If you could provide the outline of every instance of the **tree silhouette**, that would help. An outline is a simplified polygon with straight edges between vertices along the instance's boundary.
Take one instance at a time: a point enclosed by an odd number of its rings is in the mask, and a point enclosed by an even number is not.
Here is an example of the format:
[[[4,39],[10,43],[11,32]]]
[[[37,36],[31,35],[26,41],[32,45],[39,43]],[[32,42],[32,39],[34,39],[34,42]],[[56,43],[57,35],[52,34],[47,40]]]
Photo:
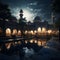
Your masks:
[[[59,14],[60,14],[60,1],[58,0],[53,0],[52,9],[54,13]],[[56,22],[55,25],[58,29],[59,27],[59,35],[60,33],[60,17],[59,17]]]
[[[11,15],[11,13],[8,5],[6,4],[0,3],[0,18],[4,20],[7,19],[9,19]]]
[[[3,30],[3,36],[5,36],[5,27],[6,21],[5,20],[10,18],[11,15],[10,10],[8,5],[1,3],[0,4],[0,26]]]
[[[17,18],[16,17],[11,15],[9,19],[9,22],[17,22]]]
[[[36,16],[33,21],[34,22],[40,22],[41,20],[42,19],[38,16]]]
[[[60,1],[58,0],[53,0],[52,6],[52,10],[56,13],[60,13]]]
[[[17,21],[16,17],[12,16],[9,8],[9,5],[5,4],[4,4],[0,2],[0,26],[3,30],[3,36],[5,36],[5,28],[8,20],[8,22],[16,22],[17,22]]]
[[[55,23],[55,27],[59,29],[59,36],[60,34],[60,18],[58,18],[58,19]],[[59,40],[60,40],[60,39],[59,38]]]

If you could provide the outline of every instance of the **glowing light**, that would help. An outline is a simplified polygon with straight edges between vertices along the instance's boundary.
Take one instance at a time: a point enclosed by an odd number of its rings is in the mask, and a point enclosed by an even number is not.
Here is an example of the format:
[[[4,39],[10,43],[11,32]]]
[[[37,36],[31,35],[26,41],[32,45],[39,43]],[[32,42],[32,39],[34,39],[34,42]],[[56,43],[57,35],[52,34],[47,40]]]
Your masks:
[[[18,44],[16,41],[15,44]]]
[[[33,43],[33,40],[30,40],[30,43]]]
[[[42,41],[42,46],[45,46],[46,42],[47,41]]]
[[[35,33],[37,33],[36,29],[34,32]]]
[[[12,35],[17,35],[17,30],[15,29],[13,29],[13,31]]]
[[[26,45],[28,42],[26,39],[25,41]]]
[[[33,15],[29,10],[25,9],[23,10],[24,12],[24,16],[22,17],[26,17],[27,21],[30,21],[32,17],[32,20],[33,19],[32,15],[33,17]]]
[[[23,10],[23,18],[26,18],[27,22],[29,21],[33,22],[31,21],[35,18],[33,17],[37,14],[34,14],[30,11],[31,10],[27,8],[23,9],[25,8],[21,9]],[[13,15],[18,19],[21,17],[19,16],[20,12],[19,14],[20,8],[16,8],[15,10],[14,8],[12,12],[16,12],[11,15]]]
[[[37,40],[34,40],[34,43],[37,43]]]
[[[41,46],[41,41],[38,41],[37,45],[38,43],[38,46]]]
[[[11,46],[11,43],[6,43],[5,45],[8,50]]]
[[[18,30],[18,36],[21,36],[21,32],[22,31]]]
[[[19,41],[16,43],[21,44],[21,41]]]
[[[42,32],[46,32],[46,28],[43,27],[42,30]]]
[[[6,36],[11,36],[11,30],[12,29],[8,28],[6,30]]]
[[[26,30],[25,33],[26,34],[29,32]]]
[[[3,32],[1,28],[0,29],[0,34],[2,34],[2,32]]]
[[[52,31],[53,30],[48,30],[49,35]]]
[[[39,34],[41,32],[41,28],[39,26],[38,30]]]
[[[33,31],[32,29],[31,32],[32,36],[34,32]]]

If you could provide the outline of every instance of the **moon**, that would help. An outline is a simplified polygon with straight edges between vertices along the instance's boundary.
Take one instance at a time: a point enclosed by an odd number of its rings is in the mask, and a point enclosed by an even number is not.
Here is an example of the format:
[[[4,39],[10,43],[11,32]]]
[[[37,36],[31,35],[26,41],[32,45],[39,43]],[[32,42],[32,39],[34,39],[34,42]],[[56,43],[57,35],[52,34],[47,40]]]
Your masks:
[[[24,18],[25,16],[27,21],[31,21],[33,18],[33,14],[28,10],[22,10],[24,11],[23,16]]]

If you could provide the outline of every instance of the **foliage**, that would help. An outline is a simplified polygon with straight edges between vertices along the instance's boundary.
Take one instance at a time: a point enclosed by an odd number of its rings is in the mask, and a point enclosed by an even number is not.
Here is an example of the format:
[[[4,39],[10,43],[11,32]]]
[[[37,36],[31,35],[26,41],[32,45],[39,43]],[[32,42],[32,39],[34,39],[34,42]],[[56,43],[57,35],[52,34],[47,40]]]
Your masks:
[[[34,22],[40,22],[41,20],[42,19],[38,16],[36,16],[33,21]]]
[[[53,3],[52,8],[53,12],[59,14],[60,12],[60,1],[58,0],[53,0]],[[60,18],[58,18],[55,24],[55,26],[59,28],[60,24]]]
[[[55,24],[55,25],[57,28],[60,27],[60,18],[58,18],[58,19]]]
[[[56,12],[56,13],[60,13],[60,0],[53,0],[52,10]]]
[[[11,13],[8,5],[6,4],[0,3],[0,18],[3,19],[9,19],[9,18],[11,15]]]

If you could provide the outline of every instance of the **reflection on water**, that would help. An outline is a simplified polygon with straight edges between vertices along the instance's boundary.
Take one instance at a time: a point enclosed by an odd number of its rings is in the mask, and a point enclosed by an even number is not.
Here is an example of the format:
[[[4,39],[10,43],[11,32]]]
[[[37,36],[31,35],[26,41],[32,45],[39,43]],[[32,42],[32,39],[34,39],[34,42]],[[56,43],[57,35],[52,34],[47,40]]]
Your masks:
[[[33,44],[34,43],[38,45],[39,46],[44,46],[46,43],[46,39],[32,39],[30,40],[25,40],[23,41],[25,45],[26,44],[30,43]],[[6,48],[9,49],[12,43],[14,45],[18,44],[22,44],[22,42],[20,41],[15,42],[5,43]]]
[[[34,40],[33,39],[28,42],[33,43],[34,43]]]
[[[28,57],[34,54],[34,53],[39,51],[46,43],[46,39],[34,39],[36,38],[29,40],[22,40],[21,42],[21,40],[14,42],[14,41],[0,45],[0,53],[6,54],[9,55],[13,55],[14,54],[23,56],[24,55],[26,57]]]
[[[11,46],[11,43],[8,43],[6,44],[5,45],[8,50]]]
[[[46,39],[32,39],[30,40],[26,40],[25,39],[24,44],[32,43],[30,44],[37,44],[39,46],[44,46],[46,43]],[[17,42],[5,43],[6,48],[9,49],[12,43],[14,46],[18,44],[23,44],[21,43],[23,42],[19,41]]]
[[[46,39],[36,39],[38,40],[34,39],[30,39],[32,40],[27,41],[29,40],[25,40],[25,43],[31,42],[29,43],[35,43],[39,46],[44,46],[46,43]]]
[[[23,49],[25,53],[25,57],[28,57],[34,54],[35,53],[33,49],[32,48],[28,49],[29,48],[25,47]]]

